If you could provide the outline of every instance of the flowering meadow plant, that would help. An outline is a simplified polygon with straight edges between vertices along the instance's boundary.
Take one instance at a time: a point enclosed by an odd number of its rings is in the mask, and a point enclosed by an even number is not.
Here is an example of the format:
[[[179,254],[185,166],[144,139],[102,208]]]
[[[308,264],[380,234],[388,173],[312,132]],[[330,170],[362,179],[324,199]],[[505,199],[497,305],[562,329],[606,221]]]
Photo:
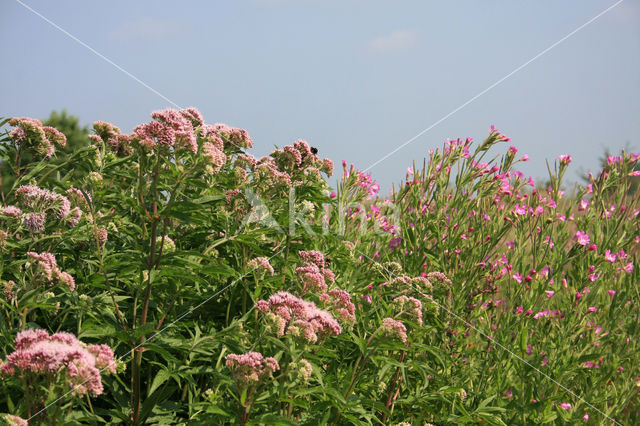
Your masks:
[[[608,157],[602,171],[571,192],[561,184],[572,157],[562,154],[549,169],[549,181],[540,186],[517,170],[518,163],[529,159],[512,146],[495,160],[486,160],[489,150],[511,140],[492,127],[486,140],[476,145],[470,138],[447,141],[441,149],[431,151],[422,169],[412,166],[390,197],[383,198],[373,176],[345,163],[336,189],[327,184],[335,165],[302,139],[257,159],[248,152],[255,144],[247,131],[223,124],[208,124],[196,108],[152,112],[151,120],[126,133],[111,123],[96,121],[86,147],[64,155],[65,135],[33,118],[6,119],[0,143],[1,174],[14,177],[0,195],[0,411],[8,424],[413,424],[474,423],[505,424],[637,422],[640,409],[637,354],[639,209],[637,154]]]

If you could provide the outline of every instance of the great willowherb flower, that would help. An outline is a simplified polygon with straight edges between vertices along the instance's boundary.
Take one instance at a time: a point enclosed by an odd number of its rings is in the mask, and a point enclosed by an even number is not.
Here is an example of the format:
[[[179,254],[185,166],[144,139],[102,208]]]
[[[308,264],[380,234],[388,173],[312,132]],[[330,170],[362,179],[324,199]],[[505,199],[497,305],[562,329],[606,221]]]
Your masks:
[[[574,238],[579,245],[585,246],[589,244],[590,240],[589,235],[582,231],[577,231],[574,236]]]
[[[250,385],[254,385],[260,382],[263,378],[272,376],[272,373],[280,369],[279,365],[276,359],[271,357],[264,358],[262,354],[257,352],[250,352],[243,354],[230,354],[225,357],[225,364],[232,372],[233,377],[243,386]]]
[[[95,397],[104,391],[99,370],[107,370],[112,373],[116,373],[116,365],[113,352],[107,345],[87,345],[78,340],[72,333],[60,332],[50,335],[45,330],[37,329],[30,329],[18,333],[15,339],[15,351],[7,356],[6,361],[1,364],[0,371],[5,376],[13,375],[18,371],[22,374],[31,373],[37,376],[43,376],[45,383],[55,381],[69,384],[75,394],[82,395],[88,392]]]
[[[571,163],[572,159],[571,155],[559,155],[558,158],[561,164],[563,165],[567,165]]]
[[[328,312],[319,308],[312,302],[300,299],[287,292],[278,292],[270,297],[268,301],[261,300],[256,303],[256,308],[260,311],[266,314],[272,314],[271,318],[276,324],[278,329],[276,334],[280,337],[286,334],[298,335],[303,334],[305,340],[314,344],[318,339],[318,334],[323,335],[327,335],[332,334],[337,335],[342,332],[342,328],[336,319]]]

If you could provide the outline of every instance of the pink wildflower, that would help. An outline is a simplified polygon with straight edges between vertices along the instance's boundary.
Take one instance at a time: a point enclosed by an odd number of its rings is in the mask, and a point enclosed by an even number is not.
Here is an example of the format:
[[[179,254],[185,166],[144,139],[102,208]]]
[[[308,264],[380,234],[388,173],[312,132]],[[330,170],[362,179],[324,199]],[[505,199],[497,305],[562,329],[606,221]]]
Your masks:
[[[205,160],[209,166],[207,170],[209,174],[216,174],[223,168],[227,161],[227,157],[221,149],[217,147],[211,142],[204,142],[202,145],[202,155]]]
[[[352,324],[356,322],[355,313],[355,306],[351,301],[351,295],[346,291],[338,289],[333,289],[327,294],[322,294],[321,299],[331,307],[334,314],[336,316],[342,321],[348,324]]]
[[[327,289],[327,285],[325,281],[325,277],[319,267],[312,263],[308,263],[304,266],[296,268],[296,273],[301,280],[303,284],[305,293],[308,289],[312,289],[321,292],[325,292]]]
[[[571,163],[572,159],[570,155],[559,155],[558,158],[559,159],[561,164],[563,165],[567,165]]]
[[[227,367],[231,370],[234,377],[241,385],[255,385],[265,377],[271,377],[274,372],[280,369],[277,360],[271,357],[264,358],[263,355],[257,352],[249,352],[241,355],[235,354],[230,354],[225,357]]]
[[[397,297],[393,300],[397,305],[400,312],[405,312],[412,316],[419,325],[422,325],[423,321],[422,306],[422,302],[415,298],[402,295],[402,296]],[[408,305],[410,305],[409,310],[404,307]]]
[[[589,244],[590,240],[589,235],[582,231],[577,231],[574,237],[578,244],[585,246]]]
[[[403,323],[392,318],[384,318],[381,328],[386,335],[398,337],[404,344],[407,344],[407,331],[405,326]]]
[[[533,317],[534,319],[538,319],[543,317],[547,317],[549,316],[549,312],[548,310],[544,310],[544,311],[539,312],[534,315]]]
[[[250,271],[254,271],[258,274],[270,273],[269,274],[274,276],[274,270],[269,261],[266,257],[258,257],[249,261],[247,265]]]
[[[15,339],[16,350],[9,355],[1,367],[1,373],[5,375],[14,375],[16,371],[33,373],[46,376],[50,380],[62,380],[70,384],[73,388],[74,393],[82,395],[88,392],[94,396],[101,395],[103,388],[99,368],[104,368],[115,373],[115,361],[111,349],[104,345],[86,346],[70,333],[60,332],[50,336],[46,331],[37,329],[29,329],[18,333]]]
[[[612,263],[616,261],[617,256],[609,250],[606,250],[605,253],[604,258],[605,256],[605,260]]]
[[[270,297],[268,301],[261,300],[256,303],[256,308],[267,315],[272,314],[272,319],[279,324],[278,337],[287,334],[296,334],[298,329],[303,328],[305,332],[304,336],[306,340],[313,343],[317,341],[318,334],[326,335],[330,334],[339,335],[342,331],[342,327],[330,313],[324,310],[319,309],[314,303],[300,299],[287,292],[278,292]],[[293,319],[297,329],[293,328],[290,324]]]
[[[9,414],[5,414],[3,417],[9,426],[28,426],[28,421],[18,416],[13,415]]]
[[[68,287],[72,292],[75,288],[75,283],[73,277],[67,273],[60,270],[57,265],[56,259],[51,253],[45,252],[39,254],[35,252],[27,252],[27,257],[36,261],[35,265],[32,265],[35,282],[44,282],[50,286],[58,284],[62,284]]]

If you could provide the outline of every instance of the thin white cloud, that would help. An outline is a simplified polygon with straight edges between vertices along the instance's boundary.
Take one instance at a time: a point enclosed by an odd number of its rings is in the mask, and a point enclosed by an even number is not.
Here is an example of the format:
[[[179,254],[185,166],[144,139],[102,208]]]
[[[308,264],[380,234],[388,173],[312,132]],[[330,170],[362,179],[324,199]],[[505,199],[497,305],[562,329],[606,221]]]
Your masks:
[[[149,17],[143,17],[132,21],[126,22],[115,29],[108,35],[115,40],[124,40],[128,41],[133,39],[154,40],[176,35],[180,30],[181,26],[179,23],[171,21],[164,21]]]
[[[366,50],[371,53],[379,53],[379,54],[400,52],[407,50],[417,44],[420,38],[417,31],[405,29],[395,30],[389,34],[377,37],[366,43]]]

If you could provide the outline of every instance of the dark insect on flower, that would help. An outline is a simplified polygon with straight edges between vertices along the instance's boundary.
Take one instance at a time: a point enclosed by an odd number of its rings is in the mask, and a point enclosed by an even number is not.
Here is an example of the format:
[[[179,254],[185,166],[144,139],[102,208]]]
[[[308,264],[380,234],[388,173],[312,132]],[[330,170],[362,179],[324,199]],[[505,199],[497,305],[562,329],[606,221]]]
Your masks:
[[[313,154],[317,154],[318,153],[318,149],[314,147],[311,147],[310,149]]]
[[[328,268],[331,264],[331,262],[330,258],[329,258],[325,256],[325,264]]]

